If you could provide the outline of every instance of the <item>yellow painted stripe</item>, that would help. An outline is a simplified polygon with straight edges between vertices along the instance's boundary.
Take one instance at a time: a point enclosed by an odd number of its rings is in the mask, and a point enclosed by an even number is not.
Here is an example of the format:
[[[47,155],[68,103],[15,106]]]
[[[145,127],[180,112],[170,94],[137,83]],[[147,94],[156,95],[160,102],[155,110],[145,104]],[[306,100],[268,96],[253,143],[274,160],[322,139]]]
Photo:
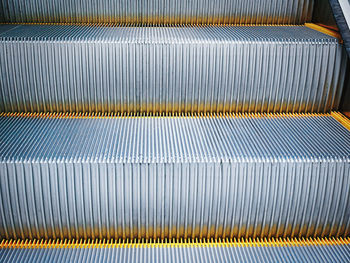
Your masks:
[[[168,112],[170,113],[155,114],[147,113],[93,113],[74,113],[70,112],[64,113],[25,113],[13,112],[5,113],[0,113],[0,117],[14,117],[37,118],[54,118],[69,119],[74,118],[78,119],[91,118],[162,118],[166,117],[185,118],[195,118],[202,117],[200,118],[225,117],[252,118],[274,118],[297,117],[301,117],[334,116],[332,115],[338,112],[332,112],[331,114],[325,113],[180,113],[182,114]]]
[[[339,112],[331,112],[331,116],[337,120],[339,122],[345,127],[349,130],[350,130],[350,120],[345,116]]]
[[[202,239],[162,239],[152,240],[139,239],[113,240],[115,239],[107,240],[106,239],[100,240],[31,240],[2,240],[0,244],[0,248],[61,248],[87,248],[126,247],[232,247],[241,246],[246,247],[257,246],[264,247],[307,246],[332,245],[350,245],[350,237],[344,238],[338,238],[266,238],[262,239],[256,238],[242,239],[244,238],[236,239],[212,239],[208,240]]]
[[[318,24],[310,23],[305,23],[305,26],[320,32],[336,38],[342,43],[342,39],[340,33],[336,31],[322,26]]]
[[[138,27],[148,25],[163,27],[184,26],[193,26],[204,27],[209,25],[212,26],[275,26],[292,27],[299,26],[303,25],[285,24],[262,24],[264,23],[259,24],[239,23],[165,23],[159,22],[161,23],[139,23],[132,21],[128,22],[122,21],[119,22],[104,23],[86,22],[29,22],[23,22],[25,23],[17,22],[0,22],[0,25],[65,25],[86,26],[99,27],[103,26],[104,27],[127,26],[128,27]]]

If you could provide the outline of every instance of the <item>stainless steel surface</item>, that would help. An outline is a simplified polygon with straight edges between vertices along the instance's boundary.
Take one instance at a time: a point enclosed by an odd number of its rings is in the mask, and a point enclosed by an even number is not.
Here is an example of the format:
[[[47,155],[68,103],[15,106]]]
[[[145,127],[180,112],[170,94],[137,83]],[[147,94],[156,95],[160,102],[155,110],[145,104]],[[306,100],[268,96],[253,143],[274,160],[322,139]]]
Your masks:
[[[106,22],[127,23],[162,24],[215,24],[219,23],[252,24],[300,24],[311,20],[313,5],[313,0],[275,0],[263,1],[249,0],[245,1],[235,0],[230,1],[222,0],[211,1],[207,0],[139,0],[134,1],[114,0],[87,0],[83,1],[77,0],[57,0],[53,1],[33,0],[28,1],[16,0],[0,0],[0,20],[10,22],[79,22],[102,23]]]
[[[0,28],[0,111],[21,112],[324,112],[337,109],[342,91],[347,64],[346,52],[335,38],[303,26],[274,26],[244,27],[222,26],[188,27],[119,27],[26,25]]]
[[[161,247],[157,246],[151,247],[134,247],[102,248],[74,248],[34,249],[0,249],[0,260],[3,262],[101,262],[350,262],[350,245],[330,245],[314,246],[310,246],[260,247],[262,246],[226,247],[215,246],[197,247],[181,247],[177,246]]]
[[[0,238],[76,238],[115,238],[240,237],[350,236],[350,131],[329,115],[271,116],[261,117],[160,117],[86,118],[0,117],[1,146],[0,151]]]

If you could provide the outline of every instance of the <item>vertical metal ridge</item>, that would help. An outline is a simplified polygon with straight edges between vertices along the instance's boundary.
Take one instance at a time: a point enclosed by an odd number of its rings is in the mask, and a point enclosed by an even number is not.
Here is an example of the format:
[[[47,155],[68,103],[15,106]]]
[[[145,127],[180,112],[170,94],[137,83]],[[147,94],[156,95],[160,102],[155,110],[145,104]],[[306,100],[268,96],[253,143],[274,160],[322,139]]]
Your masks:
[[[48,2],[35,0],[25,4],[18,0],[14,0],[10,3],[5,0],[0,0],[0,14],[3,13],[0,21],[7,22],[23,22],[88,23],[142,23],[148,25],[171,24],[259,24],[263,23],[280,24],[300,24],[311,20],[313,5],[313,1],[309,0],[294,0],[287,3],[281,0],[273,0],[268,2],[260,1],[249,1],[245,2],[220,0],[216,2],[195,0],[187,1],[165,1],[147,0],[135,1],[131,3],[126,3],[122,1],[112,1],[104,0],[97,3],[91,0],[87,1],[83,5],[77,0],[62,2]]]
[[[82,114],[4,114],[0,116],[1,147],[0,152],[0,238],[31,239],[52,238],[69,239],[154,238],[212,238],[318,237],[347,237],[350,231],[349,210],[350,135],[349,131],[330,114],[220,114],[168,117],[116,117],[101,115],[78,117]]]
[[[137,112],[143,113],[182,112],[326,112],[338,109],[340,97],[342,93],[347,62],[345,51],[337,39],[303,26],[217,27],[213,26],[191,27],[180,26],[176,27],[109,27],[42,25],[22,25],[0,34],[0,103],[0,111],[17,112]]]

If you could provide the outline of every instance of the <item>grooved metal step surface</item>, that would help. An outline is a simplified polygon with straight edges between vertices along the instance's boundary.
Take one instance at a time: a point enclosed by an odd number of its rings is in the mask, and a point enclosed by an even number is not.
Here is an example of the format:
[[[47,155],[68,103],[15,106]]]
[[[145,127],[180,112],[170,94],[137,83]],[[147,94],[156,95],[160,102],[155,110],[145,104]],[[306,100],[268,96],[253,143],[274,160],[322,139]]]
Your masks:
[[[22,1],[20,0],[0,0],[0,21],[15,22],[78,22],[103,23],[107,22],[128,23],[161,24],[233,24],[253,24],[257,23],[270,24],[290,24],[303,23],[311,20],[314,0],[279,0],[259,1],[247,0],[249,1],[231,0],[233,1],[219,0],[214,1],[206,0],[140,0],[134,1],[112,0],[87,0],[83,1],[75,0],[46,1],[40,0]]]
[[[350,140],[349,121],[336,112],[331,114],[287,115],[260,114],[254,115],[221,115],[152,117],[108,115],[104,117],[54,114],[2,114],[0,118],[1,145],[0,150],[0,238],[54,239],[121,238],[255,237],[350,236],[350,177]]]
[[[153,242],[149,243],[127,242],[118,243],[113,241],[101,242],[70,241],[60,242],[45,241],[25,242],[21,241],[17,242],[10,242],[2,245],[0,249],[0,262],[74,262],[112,262],[350,262],[350,245],[349,239],[315,239],[306,240],[262,241],[235,241],[233,242],[228,240],[220,241],[189,241],[173,243],[161,243]]]
[[[8,112],[186,112],[325,112],[338,109],[340,98],[343,88],[347,62],[346,52],[337,39],[304,26],[256,26],[148,27],[48,25],[0,25],[0,110]]]

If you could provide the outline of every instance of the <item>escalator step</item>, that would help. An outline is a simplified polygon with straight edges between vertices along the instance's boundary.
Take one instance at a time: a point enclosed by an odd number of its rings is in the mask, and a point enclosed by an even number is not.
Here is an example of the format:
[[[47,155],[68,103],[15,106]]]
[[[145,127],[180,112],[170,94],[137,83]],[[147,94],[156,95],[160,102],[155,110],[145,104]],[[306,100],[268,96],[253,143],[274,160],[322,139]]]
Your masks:
[[[330,114],[272,114],[163,116],[159,117],[126,115],[86,116],[75,114],[0,114],[1,145],[0,150],[0,238],[28,239],[57,238],[63,239],[100,238],[190,238],[271,237],[350,236],[350,138],[350,122],[338,112]]]
[[[237,26],[167,27],[80,26],[38,25],[1,25],[0,33],[0,112],[147,112],[159,113],[178,112],[327,112],[331,110],[337,110],[342,92],[347,64],[346,53],[337,38],[322,33],[304,26]]]

